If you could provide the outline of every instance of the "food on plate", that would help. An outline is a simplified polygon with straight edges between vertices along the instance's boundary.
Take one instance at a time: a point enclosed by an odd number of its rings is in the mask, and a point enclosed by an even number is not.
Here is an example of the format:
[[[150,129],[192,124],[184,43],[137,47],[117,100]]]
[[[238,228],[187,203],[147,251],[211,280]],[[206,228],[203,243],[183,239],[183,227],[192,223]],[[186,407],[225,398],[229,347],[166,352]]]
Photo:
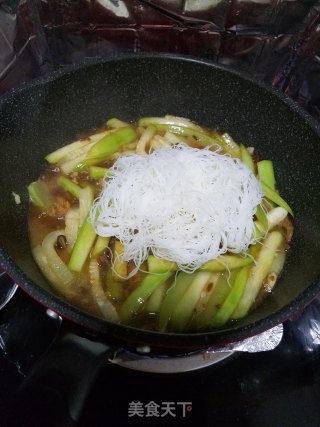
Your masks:
[[[164,117],[143,117],[135,123],[127,123],[115,118],[108,120],[103,128],[89,136],[63,146],[46,156],[47,165],[38,180],[28,186],[30,201],[29,225],[31,246],[35,261],[56,292],[75,305],[105,319],[151,330],[179,333],[217,328],[243,317],[258,306],[272,290],[282,270],[293,231],[291,208],[277,190],[272,160],[260,160],[253,148],[235,142],[229,134],[217,132],[200,126],[188,119],[168,115]]]

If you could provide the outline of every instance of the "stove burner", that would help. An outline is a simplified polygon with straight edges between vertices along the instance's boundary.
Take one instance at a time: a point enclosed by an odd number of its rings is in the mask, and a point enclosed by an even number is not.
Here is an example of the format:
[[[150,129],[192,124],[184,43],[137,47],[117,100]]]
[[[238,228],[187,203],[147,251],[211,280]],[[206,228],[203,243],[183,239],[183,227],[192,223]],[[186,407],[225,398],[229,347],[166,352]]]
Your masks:
[[[154,373],[168,374],[189,372],[203,369],[223,361],[233,355],[233,351],[216,352],[212,351],[203,351],[184,356],[170,357],[154,357],[131,353],[123,349],[118,352],[113,359],[107,360],[111,363],[128,369],[145,372]]]
[[[9,302],[15,293],[18,287],[7,275],[4,271],[2,273],[0,269],[0,310]]]

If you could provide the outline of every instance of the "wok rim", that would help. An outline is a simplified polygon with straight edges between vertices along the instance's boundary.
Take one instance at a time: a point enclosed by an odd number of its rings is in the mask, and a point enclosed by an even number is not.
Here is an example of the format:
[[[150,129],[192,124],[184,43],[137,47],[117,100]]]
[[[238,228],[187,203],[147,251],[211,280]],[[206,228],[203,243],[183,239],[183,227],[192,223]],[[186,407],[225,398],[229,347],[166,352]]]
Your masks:
[[[156,347],[196,349],[220,346],[227,343],[239,341],[263,332],[287,320],[303,310],[320,292],[320,281],[319,276],[300,294],[285,306],[266,317],[247,325],[237,326],[237,322],[228,330],[221,331],[217,329],[205,332],[183,333],[167,333],[144,330],[104,320],[88,313],[68,303],[53,292],[47,291],[32,281],[15,263],[11,257],[7,254],[5,249],[0,246],[0,263],[6,272],[18,285],[24,291],[38,302],[54,311],[63,317],[85,328],[108,337],[114,337],[131,343],[152,345]],[[207,59],[184,55],[165,53],[121,53],[111,55],[105,58],[98,57],[86,59],[76,64],[67,66],[44,76],[41,76],[10,90],[0,97],[0,106],[11,98],[23,91],[57,79],[78,70],[101,64],[126,60],[153,59],[164,59],[201,64],[217,69],[245,80],[263,89],[283,102],[291,110],[300,116],[320,138],[320,124],[298,104],[286,95],[273,87],[250,76],[241,71],[235,70]]]

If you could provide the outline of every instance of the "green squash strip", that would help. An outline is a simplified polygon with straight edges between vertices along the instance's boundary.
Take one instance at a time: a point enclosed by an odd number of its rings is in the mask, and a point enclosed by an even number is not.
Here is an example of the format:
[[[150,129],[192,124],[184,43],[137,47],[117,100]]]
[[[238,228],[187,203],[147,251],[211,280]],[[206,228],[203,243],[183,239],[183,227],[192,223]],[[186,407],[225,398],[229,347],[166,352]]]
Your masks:
[[[243,163],[245,163],[252,172],[255,173],[255,166],[251,155],[247,149],[243,144],[240,144],[240,157]]]
[[[215,135],[219,140],[221,138],[229,149],[234,153],[233,157],[239,157],[240,159],[240,147],[231,136],[226,132],[221,135],[216,132]]]
[[[94,158],[98,158],[102,157],[105,158],[112,154],[124,145],[128,144],[136,139],[136,133],[133,128],[129,127],[121,128],[114,132],[105,136],[105,137],[101,139],[95,144],[91,148],[88,152],[86,157],[87,159]]]
[[[41,244],[32,249],[32,253],[36,262],[40,268],[40,269],[43,274],[52,285],[55,290],[62,294],[66,298],[70,297],[70,289],[68,285],[64,282],[64,278],[60,275],[56,275],[57,271],[52,268],[52,264],[48,262],[48,259]]]
[[[124,290],[122,285],[123,281],[116,280],[114,278],[111,269],[107,269],[105,281],[106,285],[106,288],[112,299],[112,300],[117,301],[122,299]]]
[[[260,239],[263,238],[266,232],[266,230],[259,221],[254,221],[255,233],[255,237],[256,239]]]
[[[251,266],[248,266],[241,269],[236,276],[232,287],[221,307],[216,314],[213,321],[217,326],[221,326],[227,322],[236,308],[244,292],[248,279]]]
[[[269,272],[278,250],[284,239],[283,235],[277,231],[272,231],[263,242],[262,247],[256,258],[256,264],[252,267],[246,287],[242,297],[237,307],[230,318],[234,319],[238,319],[246,316],[254,302],[262,285],[263,281]]]
[[[123,255],[124,251],[124,247],[122,243],[118,240],[115,240],[113,248],[113,263],[112,276],[115,281],[122,281],[126,279],[128,273],[127,268],[127,262],[122,260]]]
[[[73,248],[69,262],[68,266],[71,271],[80,272],[82,269],[85,263],[93,245],[96,237],[96,233],[90,221],[89,213],[84,220]]]
[[[149,125],[144,131],[139,139],[139,140],[136,147],[136,152],[139,154],[145,154],[147,145],[148,145],[155,135],[156,133],[156,127],[152,125]]]
[[[175,279],[170,287],[167,291],[163,301],[160,308],[159,315],[158,325],[160,331],[165,331],[168,323],[177,305],[193,280],[196,274],[197,273],[188,274],[184,272],[180,272]]]
[[[117,322],[119,321],[119,317],[115,308],[111,301],[110,302],[105,291],[103,287],[100,273],[100,269],[99,264],[96,258],[91,258],[89,265],[89,269],[90,291],[92,296],[96,302],[99,308],[101,313],[104,318],[110,321]]]
[[[181,126],[166,124],[161,124],[153,123],[156,128],[161,131],[168,132],[186,137],[191,137],[196,139],[199,144],[205,147],[212,145],[217,145],[221,147],[225,152],[229,154],[233,157],[239,157],[238,152],[232,147],[226,143],[226,142],[220,135],[216,134],[214,136],[210,136],[207,134],[195,129]]]
[[[69,250],[71,250],[72,249],[77,238],[80,226],[80,212],[79,207],[75,206],[73,206],[66,212],[65,219],[65,233]]]
[[[171,261],[156,257],[152,255],[149,255],[147,259],[148,271],[155,274],[164,273],[170,271],[176,271],[179,269],[178,268],[177,264],[173,261]]]
[[[157,287],[153,293],[149,298],[146,305],[146,312],[151,313],[158,313],[160,309],[161,305],[162,302],[165,296],[166,287],[166,283],[164,281],[164,283]]]
[[[105,250],[108,246],[109,245],[110,237],[108,237],[98,236],[93,249],[92,252],[92,257],[96,257],[105,251]]]
[[[198,130],[199,131],[203,131],[203,129],[198,125],[197,125],[190,120],[185,118],[178,117],[170,115],[167,115],[163,117],[146,117],[142,118],[138,121],[138,125],[144,127],[151,125],[157,125],[155,124],[164,125],[174,125],[180,127],[186,127],[192,129]]]
[[[293,217],[294,215],[292,210],[285,200],[275,191],[270,188],[265,182],[261,181],[260,180],[260,184],[263,192],[266,198],[273,202],[277,205],[284,208],[287,212],[289,212],[292,216]]]
[[[108,168],[101,167],[97,166],[90,166],[89,169],[89,174],[90,178],[95,179],[99,179],[104,178],[104,177],[108,171]],[[108,173],[109,176],[113,175],[110,173]]]
[[[155,290],[159,286],[171,277],[173,273],[168,271],[167,273],[156,275],[147,275],[143,280],[141,284],[133,291],[122,305],[120,312],[120,317],[123,322],[126,323],[130,320],[131,317],[138,313],[139,310],[141,309],[145,302]]]
[[[261,225],[262,225],[265,230],[267,230],[269,225],[267,215],[265,211],[260,204],[257,208],[256,214],[257,219]]]
[[[211,260],[202,265],[197,271],[218,272],[222,272],[226,269],[230,270],[239,268],[253,263],[252,258],[248,256],[226,255],[220,255],[217,259]],[[148,271],[151,273],[162,273],[170,271],[177,271],[179,266],[174,262],[159,258],[152,255],[149,255],[147,259],[148,267]]]
[[[39,180],[37,180],[28,185],[27,188],[30,197],[33,203],[43,210],[47,210],[50,205],[50,198],[48,190],[45,183]]]
[[[191,322],[191,329],[197,329],[206,328],[214,326],[214,318],[216,314],[225,300],[231,289],[236,275],[238,270],[233,270],[235,271],[230,272],[230,276],[226,273],[222,273],[208,301],[207,306],[204,310],[193,318]]]
[[[273,165],[272,161],[268,160],[263,160],[257,163],[258,174],[259,180],[263,182],[269,187],[273,190],[275,190],[275,178]]]
[[[218,272],[216,273],[210,273],[211,275],[210,280],[201,293],[200,297],[195,306],[193,312],[193,317],[198,315],[205,310],[208,302],[211,296],[214,291],[219,279],[221,275],[222,274]]]
[[[51,268],[54,272],[60,281],[66,288],[72,284],[75,280],[75,276],[68,268],[58,254],[55,247],[57,240],[58,236],[65,236],[64,230],[56,230],[47,234],[44,238],[42,244],[42,248]]]
[[[90,139],[86,140],[79,140],[64,146],[47,155],[45,158],[48,162],[52,164],[57,163],[62,160],[65,156],[77,150],[81,149],[90,143]]]
[[[129,127],[120,128],[114,132],[108,134],[92,146],[88,152],[84,160],[76,165],[76,170],[81,170],[84,168],[95,165],[102,162],[106,160],[123,146],[128,144],[136,139],[136,133],[133,128]]]
[[[252,257],[248,256],[226,255],[220,255],[217,259],[211,260],[202,265],[199,270],[202,271],[219,272],[223,272],[227,269],[228,270],[232,270],[249,265],[253,263]]]
[[[111,118],[106,122],[106,126],[108,127],[117,129],[127,127],[130,125],[128,123],[124,122],[123,121],[116,118]]]
[[[211,278],[211,272],[203,272],[199,271],[196,274],[191,283],[185,291],[185,292],[181,299],[178,303],[170,319],[169,324],[169,330],[176,332],[183,332],[186,328],[192,316],[195,307],[200,297],[201,293],[205,287],[209,282]]]
[[[79,206],[80,220],[80,224],[81,226],[83,222],[89,213],[94,201],[94,188],[92,185],[88,185],[85,187],[80,189],[79,194]]]
[[[75,197],[79,199],[81,187],[76,184],[71,180],[63,176],[60,176],[57,180],[58,185],[62,187],[65,190],[69,192]]]

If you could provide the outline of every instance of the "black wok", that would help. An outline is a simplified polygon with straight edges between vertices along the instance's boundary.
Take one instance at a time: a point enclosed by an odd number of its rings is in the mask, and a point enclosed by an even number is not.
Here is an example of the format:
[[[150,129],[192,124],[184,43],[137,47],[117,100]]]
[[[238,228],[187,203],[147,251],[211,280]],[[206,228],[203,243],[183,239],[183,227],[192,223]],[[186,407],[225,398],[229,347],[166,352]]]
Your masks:
[[[248,78],[207,61],[170,55],[149,54],[145,55],[123,55],[104,60],[90,61],[79,66],[57,72],[47,77],[41,78],[12,91],[0,100],[0,125],[1,129],[0,152],[1,165],[0,174],[0,238],[1,242],[0,261],[6,271],[31,296],[61,315],[91,330],[110,337],[116,337],[126,342],[144,343],[163,348],[196,349],[238,340],[261,332],[285,320],[304,308],[320,290],[318,277],[320,270],[320,200],[318,196],[320,177],[320,137],[319,126],[293,102],[269,88]],[[162,116],[166,114],[188,117],[202,125],[228,132],[238,141],[248,146],[254,146],[261,157],[273,160],[280,190],[295,212],[295,234],[283,274],[274,291],[258,309],[241,321],[207,333],[175,334],[148,332],[109,322],[95,317],[69,304],[54,293],[33,260],[29,246],[27,222],[28,196],[25,186],[38,177],[44,162],[44,156],[63,144],[100,126],[107,118],[115,116],[127,121],[150,115]],[[12,192],[21,195],[21,204],[16,205]]]
[[[135,342],[144,342],[166,347],[195,348],[244,338],[262,331],[291,316],[294,312],[303,308],[316,294],[320,288],[317,278],[320,271],[320,200],[318,196],[320,147],[319,128],[293,102],[259,84],[207,61],[166,55],[126,55],[102,61],[92,62],[39,79],[12,91],[1,99],[0,125],[1,129],[0,155],[1,161],[0,216],[1,264],[23,289],[38,301],[64,316],[93,330]],[[37,178],[43,166],[45,154],[80,135],[99,127],[107,118],[115,116],[127,121],[150,115],[163,115],[167,113],[188,117],[203,125],[228,132],[237,140],[255,148],[261,156],[274,161],[279,186],[295,213],[295,233],[285,270],[275,290],[259,308],[242,321],[205,334],[174,334],[152,333],[114,324],[97,318],[65,302],[53,292],[35,264],[29,247],[27,221],[28,199],[26,185]],[[21,195],[21,204],[16,205],[12,192]]]

